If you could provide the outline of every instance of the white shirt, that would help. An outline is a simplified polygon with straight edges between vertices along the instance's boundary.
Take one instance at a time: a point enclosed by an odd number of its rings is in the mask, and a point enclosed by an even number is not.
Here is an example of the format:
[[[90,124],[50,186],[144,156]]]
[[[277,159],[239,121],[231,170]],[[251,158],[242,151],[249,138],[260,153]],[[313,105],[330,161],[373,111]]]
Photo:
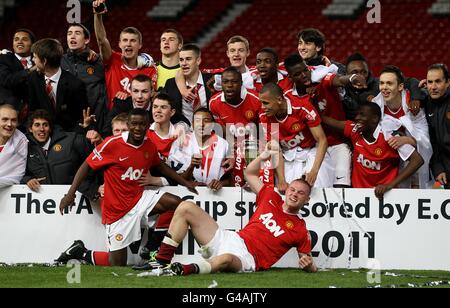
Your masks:
[[[21,57],[20,55],[16,54],[15,53],[16,58],[20,61],[23,59],[26,59],[27,61],[27,65],[26,69],[30,69],[33,65],[32,61],[31,56],[27,57]]]
[[[207,107],[208,105],[205,87],[205,85],[202,74],[200,72],[199,75],[196,85],[190,85],[187,81],[185,86],[190,87],[195,87],[198,85],[202,85],[199,90],[198,94],[200,98],[201,107]],[[184,116],[190,121],[192,126],[193,119],[193,115],[194,111],[192,107],[192,103],[188,102],[183,99],[182,110]]]
[[[57,94],[57,90],[59,82],[62,72],[61,68],[59,68],[57,72],[57,73],[50,77],[45,76],[45,83],[46,85],[49,79],[52,80],[52,86],[53,88],[52,93],[54,94],[55,100],[56,101]]]

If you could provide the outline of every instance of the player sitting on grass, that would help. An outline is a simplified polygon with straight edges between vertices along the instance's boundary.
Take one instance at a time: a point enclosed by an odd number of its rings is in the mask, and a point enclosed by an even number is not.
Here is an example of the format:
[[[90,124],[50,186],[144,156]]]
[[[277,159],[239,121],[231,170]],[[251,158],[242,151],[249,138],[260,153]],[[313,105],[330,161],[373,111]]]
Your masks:
[[[257,209],[249,223],[239,232],[226,231],[219,228],[218,224],[202,209],[192,202],[183,202],[176,210],[167,234],[153,263],[153,269],[151,273],[156,276],[165,276],[214,273],[219,272],[249,272],[260,271],[268,269],[280,259],[286,252],[295,247],[299,255],[299,267],[303,270],[309,272],[316,272],[317,268],[310,254],[311,250],[311,243],[309,234],[304,220],[300,217],[299,212],[310,199],[311,186],[303,180],[296,180],[291,183],[286,192],[286,196],[284,202],[279,194],[275,192],[273,186],[264,186],[259,178],[259,171],[262,162],[268,160],[272,155],[277,156],[278,152],[272,146],[267,146],[265,151],[247,167],[245,173],[247,181],[252,189],[257,195],[256,201]],[[177,248],[186,235],[190,227],[201,249],[202,255],[207,261],[184,265],[177,263],[170,264]]]

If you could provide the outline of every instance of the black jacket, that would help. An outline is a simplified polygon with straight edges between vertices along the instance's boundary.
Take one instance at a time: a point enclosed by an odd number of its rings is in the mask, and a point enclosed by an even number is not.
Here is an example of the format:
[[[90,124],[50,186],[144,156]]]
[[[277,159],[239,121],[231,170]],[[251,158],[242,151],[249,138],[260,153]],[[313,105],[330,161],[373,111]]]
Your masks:
[[[7,103],[14,106],[19,111],[27,101],[28,97],[28,71],[24,69],[22,65],[13,52],[2,55],[0,55],[0,103]]]
[[[48,152],[46,156],[42,147],[34,138],[30,133],[26,135],[29,140],[26,173],[21,183],[25,184],[30,180],[34,178],[47,178],[40,184],[50,184],[67,185],[71,184],[78,169],[91,152],[91,147],[84,136],[71,132],[70,133],[64,132],[60,127],[55,127],[52,135]]]
[[[86,109],[87,105],[87,98],[85,85],[82,81],[63,69],[58,85],[56,103],[56,111],[54,108],[49,97],[46,92],[45,78],[43,74],[36,72],[30,73],[29,88],[29,108],[30,112],[39,109],[48,110],[53,117],[55,124],[60,126],[66,131],[80,131],[79,124],[83,117],[83,109]]]
[[[430,128],[429,132],[434,154],[433,154],[430,165],[434,176],[436,177],[445,172],[448,180],[450,177],[450,87],[447,91],[445,96],[438,100],[433,100],[429,97],[426,98],[425,103],[425,107],[427,119]],[[450,182],[445,188],[450,189]]]
[[[354,120],[356,116],[359,106],[361,102],[365,102],[369,96],[377,96],[379,93],[379,79],[373,76],[370,72],[367,82],[367,89],[358,89],[354,88],[351,84],[345,87],[345,95],[343,100],[343,104],[346,116],[346,118],[350,120]]]
[[[190,126],[191,126],[191,120],[187,119],[183,114],[182,109],[183,98],[176,84],[175,77],[167,81],[165,86],[161,92],[168,94],[174,102],[176,113],[171,120],[172,123],[184,122]],[[212,96],[212,94],[206,84],[213,76],[212,74],[202,74],[203,80],[205,84],[205,88],[208,110],[209,108],[209,102]]]
[[[125,100],[121,100],[117,98],[113,98],[113,106],[112,110],[108,113],[102,129],[100,133],[104,138],[108,137],[112,135],[112,129],[111,122],[113,118],[122,113],[124,113],[128,114],[133,108],[132,98],[130,97],[129,97]]]
[[[70,50],[63,56],[61,63],[61,68],[69,72],[82,81],[86,88],[88,105],[91,109],[91,113],[96,114],[96,125],[92,129],[100,129],[103,127],[106,120],[107,111],[107,99],[104,70],[102,62],[99,56],[96,61],[88,62],[87,60],[89,55],[90,49],[87,49],[81,52],[74,52]]]

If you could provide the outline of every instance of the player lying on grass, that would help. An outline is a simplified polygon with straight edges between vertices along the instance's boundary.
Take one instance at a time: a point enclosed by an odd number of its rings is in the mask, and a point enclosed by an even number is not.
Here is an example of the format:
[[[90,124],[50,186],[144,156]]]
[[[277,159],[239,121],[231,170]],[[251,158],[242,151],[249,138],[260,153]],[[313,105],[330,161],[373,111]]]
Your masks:
[[[177,209],[170,225],[168,233],[161,246],[156,259],[151,262],[153,266],[152,274],[159,276],[202,274],[221,272],[249,272],[260,271],[268,269],[280,259],[286,252],[295,247],[299,255],[299,266],[302,270],[316,273],[317,269],[311,256],[311,243],[309,234],[304,220],[299,216],[299,212],[310,199],[311,186],[303,180],[295,180],[289,186],[286,192],[285,200],[276,192],[272,186],[264,186],[259,178],[259,171],[262,162],[268,160],[272,155],[277,157],[279,152],[267,146],[265,151],[247,167],[245,174],[250,187],[257,195],[256,201],[257,209],[249,223],[239,232],[221,230],[216,222],[202,209],[192,202],[183,202]],[[170,264],[177,248],[186,235],[190,227],[201,249],[202,255],[206,261],[185,265],[178,263]]]

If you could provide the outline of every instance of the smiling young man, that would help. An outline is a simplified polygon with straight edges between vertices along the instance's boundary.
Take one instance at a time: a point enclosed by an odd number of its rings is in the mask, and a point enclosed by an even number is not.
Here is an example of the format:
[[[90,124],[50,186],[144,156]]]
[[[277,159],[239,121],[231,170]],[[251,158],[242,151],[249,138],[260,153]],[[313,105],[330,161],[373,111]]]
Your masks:
[[[148,174],[149,170],[154,167],[158,168],[162,174],[187,187],[194,190],[195,185],[185,180],[178,175],[164,163],[160,159],[154,144],[146,137],[150,124],[149,114],[144,109],[133,109],[129,115],[127,124],[130,131],[119,136],[109,138],[99,145],[83,164],[78,171],[67,195],[61,200],[60,211],[62,215],[66,208],[74,205],[76,191],[83,180],[91,169],[96,170],[104,168],[105,188],[104,192],[105,196],[102,211],[102,221],[106,226],[107,239],[109,252],[89,252],[81,241],[77,241],[58,257],[57,262],[65,263],[71,259],[81,259],[91,264],[107,266],[125,266],[127,262],[127,249],[129,245],[141,239],[141,220],[148,220],[149,216],[175,209],[182,200],[178,197],[172,194],[151,190],[147,190],[141,185],[142,177]]]
[[[156,259],[152,264],[152,274],[156,276],[165,276],[199,274],[206,274],[220,272],[248,272],[263,271],[269,269],[291,248],[296,248],[299,256],[299,268],[307,272],[316,272],[317,268],[311,256],[311,241],[305,222],[298,213],[308,201],[311,191],[309,184],[302,180],[294,180],[287,190],[285,199],[275,192],[273,186],[263,185],[259,178],[259,172],[261,164],[273,155],[277,155],[278,151],[270,152],[270,145],[265,151],[250,164],[246,170],[246,179],[253,191],[257,194],[256,200],[257,210],[247,225],[239,232],[228,231],[220,229],[217,223],[202,209],[192,202],[183,202],[177,209],[170,225],[168,233],[162,244]],[[186,236],[190,227],[196,240],[201,247],[202,255],[205,261],[184,265],[177,263],[170,264],[177,248]]]
[[[99,13],[94,10],[106,1],[104,0],[97,0],[93,2],[94,14],[94,20],[95,32],[98,44],[105,68],[106,84],[108,96],[108,109],[111,110],[113,106],[113,100],[118,92],[130,93],[131,80],[136,76],[142,74],[147,75],[155,84],[157,77],[157,69],[152,64],[150,67],[138,68],[138,56],[143,44],[141,31],[133,27],[127,27],[121,31],[119,41],[119,47],[122,53],[114,52],[108,39],[103,21],[103,14],[106,14],[106,10]]]
[[[103,128],[102,133],[103,136],[111,136],[112,133],[111,128],[111,122],[113,118],[122,113],[129,113],[132,109],[137,108],[143,109],[150,114],[151,110],[151,101],[153,93],[153,85],[152,81],[148,76],[144,75],[136,75],[131,82],[131,96],[124,100],[117,98],[116,97],[113,101],[114,104],[112,110],[108,114],[106,118],[105,125]]]
[[[409,144],[416,147],[425,162],[417,174],[400,186],[404,188],[416,188],[427,189],[431,188],[432,183],[429,176],[429,164],[432,154],[432,147],[430,142],[429,129],[424,110],[418,107],[418,112],[414,112],[410,107],[411,97],[411,92],[405,88],[405,79],[401,70],[397,67],[389,65],[384,68],[380,74],[379,95],[373,99],[374,103],[378,104],[382,111],[382,115],[381,124],[383,128],[395,131],[400,131],[402,134],[391,139],[388,143],[396,149],[405,144]]]
[[[354,122],[350,121],[339,121],[327,116],[323,116],[323,122],[334,128],[344,132],[344,135],[351,140],[354,149],[353,153],[352,170],[352,187],[357,188],[375,188],[375,194],[379,199],[383,198],[384,194],[390,190],[397,187],[399,184],[410,177],[423,165],[424,161],[420,155],[413,146],[406,144],[394,149],[389,145],[389,140],[393,138],[393,131],[383,130],[380,124],[382,117],[381,109],[377,104],[366,102],[361,104]],[[400,158],[405,161],[409,161],[406,167],[399,171],[400,163]]]
[[[226,132],[226,140],[233,140],[235,145],[233,149],[236,162],[233,170],[234,176],[234,185],[240,187],[245,185],[244,172],[246,164],[250,163],[245,161],[245,143],[251,139],[256,140],[258,129],[259,117],[261,106],[257,92],[251,90],[247,90],[243,85],[242,75],[236,67],[228,67],[222,74],[222,91],[215,95],[210,102],[210,109],[217,123],[223,127],[223,132]],[[283,190],[284,180],[282,176],[279,188]],[[273,179],[269,179],[273,183]]]
[[[51,184],[64,185],[71,184],[78,169],[89,154],[91,150],[86,138],[82,135],[74,133],[66,133],[59,126],[54,126],[50,114],[44,110],[37,110],[30,116],[27,136],[29,140],[26,172],[24,177],[21,182],[27,185],[33,191],[38,192],[40,188],[41,184]]]
[[[19,184],[25,172],[27,155],[27,149],[28,139],[17,129],[18,121],[18,113],[12,105],[0,104],[0,185],[0,189],[12,185]]]
[[[30,71],[32,71],[36,69],[32,60],[31,46],[36,40],[35,35],[29,29],[19,29],[15,31],[13,41],[13,52],[9,52],[5,54],[0,54],[0,96],[3,102],[7,103],[13,106],[18,110],[21,110],[27,102],[28,96],[28,86],[27,79]]]
[[[256,78],[254,82],[254,87],[257,92],[260,92],[264,85],[271,83],[279,84],[288,77],[278,69],[279,62],[279,58],[277,53],[274,49],[270,48],[262,48],[258,53],[256,59],[256,72],[253,72],[256,74]]]

